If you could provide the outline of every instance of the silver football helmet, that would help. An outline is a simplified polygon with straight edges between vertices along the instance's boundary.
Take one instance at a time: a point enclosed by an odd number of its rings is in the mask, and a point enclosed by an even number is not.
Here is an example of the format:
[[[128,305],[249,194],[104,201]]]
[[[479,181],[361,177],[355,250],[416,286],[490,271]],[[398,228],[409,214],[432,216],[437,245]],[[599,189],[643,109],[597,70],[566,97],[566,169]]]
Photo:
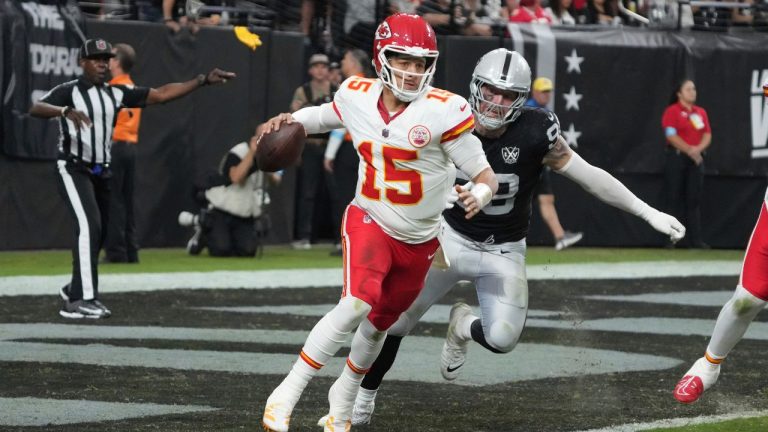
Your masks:
[[[520,114],[520,109],[526,102],[531,85],[531,72],[527,61],[518,53],[503,48],[499,48],[485,54],[478,62],[474,69],[470,85],[470,94],[469,103],[477,121],[486,128],[492,130],[514,121]],[[483,91],[484,86],[490,86],[503,91],[512,91],[518,93],[510,105],[497,104],[486,98]]]

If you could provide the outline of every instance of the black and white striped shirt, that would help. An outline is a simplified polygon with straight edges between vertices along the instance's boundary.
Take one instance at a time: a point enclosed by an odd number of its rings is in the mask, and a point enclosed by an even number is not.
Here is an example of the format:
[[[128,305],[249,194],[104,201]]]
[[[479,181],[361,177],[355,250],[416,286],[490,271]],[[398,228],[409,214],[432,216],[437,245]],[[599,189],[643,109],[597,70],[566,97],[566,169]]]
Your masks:
[[[60,130],[59,149],[59,158],[75,157],[83,162],[103,164],[109,163],[111,159],[111,143],[113,130],[119,109],[123,107],[131,108],[144,106],[150,88],[105,84],[99,87],[81,77],[75,80],[60,84],[43,96],[40,101],[57,106],[68,106],[84,113],[91,119],[91,128],[77,129],[72,121],[63,117],[59,119]]]

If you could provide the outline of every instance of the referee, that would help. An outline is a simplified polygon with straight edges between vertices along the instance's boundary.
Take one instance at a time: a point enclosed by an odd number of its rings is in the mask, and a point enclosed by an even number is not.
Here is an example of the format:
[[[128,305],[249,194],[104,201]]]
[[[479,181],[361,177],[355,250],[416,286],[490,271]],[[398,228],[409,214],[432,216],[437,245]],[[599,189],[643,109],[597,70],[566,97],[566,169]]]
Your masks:
[[[29,111],[32,116],[43,118],[59,117],[60,127],[59,153],[57,167],[60,191],[76,221],[75,231],[77,240],[73,249],[73,272],[71,281],[60,290],[64,305],[59,314],[66,318],[105,318],[111,315],[110,310],[99,301],[97,260],[107,224],[110,190],[110,158],[112,134],[117,113],[122,107],[131,108],[167,102],[183,96],[205,85],[223,83],[235,77],[234,73],[216,69],[185,82],[167,84],[156,89],[121,85],[110,85],[106,83],[109,59],[114,56],[111,44],[102,39],[89,39],[80,48],[79,64],[84,73],[75,80],[58,85],[36,102]]]

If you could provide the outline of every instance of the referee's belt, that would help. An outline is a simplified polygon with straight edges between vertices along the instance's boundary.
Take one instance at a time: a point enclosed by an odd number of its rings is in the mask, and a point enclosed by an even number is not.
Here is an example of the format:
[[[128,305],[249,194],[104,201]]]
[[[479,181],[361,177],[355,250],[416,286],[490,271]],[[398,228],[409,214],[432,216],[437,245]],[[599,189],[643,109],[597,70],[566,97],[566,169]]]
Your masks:
[[[88,162],[74,156],[66,156],[61,159],[67,160],[65,161],[74,166],[78,167],[83,168],[89,172],[94,175],[99,176],[109,171],[110,163],[98,163]]]

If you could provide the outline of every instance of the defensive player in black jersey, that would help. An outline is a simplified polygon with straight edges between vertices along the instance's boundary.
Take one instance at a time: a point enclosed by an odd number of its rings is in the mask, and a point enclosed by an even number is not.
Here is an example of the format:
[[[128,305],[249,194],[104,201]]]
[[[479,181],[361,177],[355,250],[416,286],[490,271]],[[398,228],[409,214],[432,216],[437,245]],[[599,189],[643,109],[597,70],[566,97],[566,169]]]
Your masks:
[[[441,373],[446,380],[456,379],[464,363],[469,341],[473,340],[494,353],[510,352],[518,341],[525,323],[528,305],[528,291],[525,264],[526,242],[534,190],[544,165],[573,180],[601,200],[644,219],[654,228],[676,241],[684,236],[685,228],[673,217],[654,209],[638,198],[610,174],[589,164],[569,148],[560,134],[559,122],[555,114],[536,108],[523,107],[531,85],[530,70],[524,58],[517,53],[501,48],[485,54],[474,69],[469,102],[476,119],[475,134],[481,139],[486,156],[500,183],[491,203],[468,221],[462,208],[454,207],[445,211],[441,244],[443,269],[436,257],[423,289],[415,301],[390,329],[381,352],[359,388],[354,407],[352,425],[370,423],[377,390],[385,374],[393,363],[402,338],[407,335],[427,310],[461,280],[475,281],[482,318],[475,316],[468,305],[459,302],[451,309],[449,326],[441,357]],[[456,193],[461,195],[473,186],[466,179],[457,178]]]

